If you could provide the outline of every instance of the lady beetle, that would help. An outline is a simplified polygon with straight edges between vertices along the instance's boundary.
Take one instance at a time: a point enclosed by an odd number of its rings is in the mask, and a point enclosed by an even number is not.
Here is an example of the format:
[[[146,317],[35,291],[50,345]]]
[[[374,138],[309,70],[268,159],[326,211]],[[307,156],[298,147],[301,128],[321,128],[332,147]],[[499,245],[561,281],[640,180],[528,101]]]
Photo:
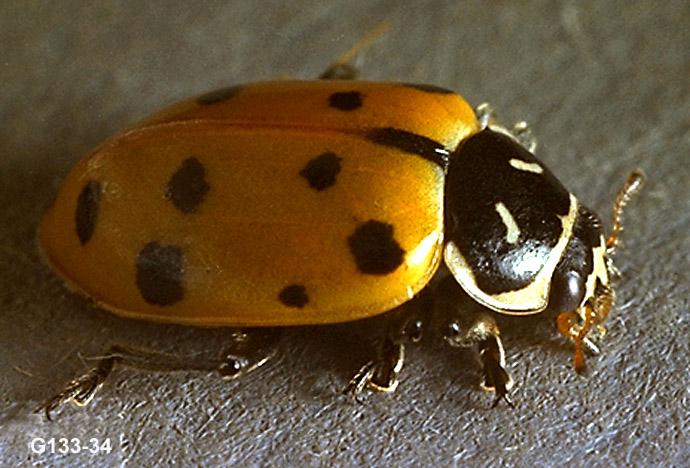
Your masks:
[[[463,322],[451,322],[447,339],[452,345],[476,345],[483,365],[483,386],[505,401],[512,382],[505,368],[503,348],[491,311],[519,316],[557,310],[559,331],[575,343],[575,369],[584,369],[583,346],[594,347],[587,334],[605,319],[613,302],[611,255],[617,246],[623,204],[642,181],[642,174],[634,171],[615,202],[613,232],[606,241],[598,217],[576,199],[532,153],[535,145],[523,123],[509,131],[495,124],[486,105],[475,112],[459,94],[436,86],[352,81],[355,69],[338,62],[318,80],[265,82],[231,87],[179,103],[101,144],[70,172],[40,227],[40,244],[50,266],[72,288],[113,313],[127,318],[199,326],[247,327],[244,337],[254,337],[260,327],[337,323],[369,317],[398,308],[378,357],[361,368],[346,390],[355,394],[367,387],[381,391],[395,390],[407,341],[418,339],[421,325],[416,314],[399,307],[414,298],[428,309],[431,290],[442,293],[437,303],[468,309]],[[142,355],[116,346],[93,370],[69,383],[61,393],[40,407],[48,414],[67,399],[84,405],[99,387],[115,363],[136,364]],[[268,351],[250,356],[234,354],[223,361],[222,372],[233,377],[257,367],[272,354]]]

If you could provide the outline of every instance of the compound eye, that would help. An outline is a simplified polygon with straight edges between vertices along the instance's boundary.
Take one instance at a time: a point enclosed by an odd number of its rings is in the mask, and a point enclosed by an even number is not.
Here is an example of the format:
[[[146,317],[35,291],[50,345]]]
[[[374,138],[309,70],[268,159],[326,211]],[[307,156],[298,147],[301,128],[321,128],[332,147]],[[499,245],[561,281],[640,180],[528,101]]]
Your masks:
[[[569,271],[564,274],[557,270],[552,279],[550,298],[549,305],[550,309],[561,312],[568,311],[573,311],[577,309],[583,301],[585,292],[585,279],[576,271]]]

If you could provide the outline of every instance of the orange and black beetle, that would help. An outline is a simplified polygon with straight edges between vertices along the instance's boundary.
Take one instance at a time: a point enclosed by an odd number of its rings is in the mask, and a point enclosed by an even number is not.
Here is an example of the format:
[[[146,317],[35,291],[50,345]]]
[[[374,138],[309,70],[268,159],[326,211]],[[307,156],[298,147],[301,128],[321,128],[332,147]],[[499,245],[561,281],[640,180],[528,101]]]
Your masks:
[[[451,323],[448,341],[455,345],[477,345],[484,369],[483,385],[505,399],[511,386],[498,329],[489,311],[517,315],[536,314],[549,308],[559,311],[558,329],[575,342],[577,370],[584,368],[583,346],[594,347],[587,334],[605,319],[613,302],[610,256],[617,244],[622,206],[643,178],[635,171],[616,200],[613,234],[606,240],[598,217],[576,199],[532,153],[534,143],[523,123],[509,131],[495,124],[486,105],[475,112],[459,94],[435,86],[324,79],[313,81],[277,81],[236,86],[184,101],[105,141],[71,171],[41,224],[40,245],[50,265],[69,286],[112,312],[128,318],[200,326],[261,327],[334,323],[360,319],[392,310],[432,288],[434,277],[453,278],[451,287],[463,291],[483,308],[466,326]],[[419,323],[404,313],[387,335],[380,355],[362,368],[347,388],[356,393],[367,387],[391,392],[397,384],[406,340],[417,338]],[[121,348],[42,407],[48,413],[68,398],[82,404],[89,399],[116,362],[129,360]],[[235,356],[223,366],[226,374],[237,375],[265,361],[266,354],[250,360]],[[349,78],[347,67],[340,65],[325,77]]]

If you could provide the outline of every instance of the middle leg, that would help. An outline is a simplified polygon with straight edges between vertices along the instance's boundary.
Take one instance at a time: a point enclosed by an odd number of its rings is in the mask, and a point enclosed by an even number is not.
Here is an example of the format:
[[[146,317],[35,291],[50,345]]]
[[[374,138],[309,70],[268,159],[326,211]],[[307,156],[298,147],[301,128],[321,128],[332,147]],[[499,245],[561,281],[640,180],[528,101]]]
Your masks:
[[[395,391],[399,383],[399,375],[404,364],[405,346],[409,343],[415,343],[421,340],[424,324],[422,317],[427,316],[426,312],[430,312],[432,307],[432,296],[429,290],[425,289],[410,301],[390,313],[393,314],[377,357],[361,367],[342,392],[356,396],[367,387],[375,391],[389,393]]]

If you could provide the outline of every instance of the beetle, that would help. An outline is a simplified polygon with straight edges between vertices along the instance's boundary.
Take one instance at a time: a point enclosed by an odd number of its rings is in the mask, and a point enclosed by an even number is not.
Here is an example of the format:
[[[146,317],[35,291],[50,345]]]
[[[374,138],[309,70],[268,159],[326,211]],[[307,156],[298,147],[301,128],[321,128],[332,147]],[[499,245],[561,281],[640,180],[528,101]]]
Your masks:
[[[397,311],[377,356],[360,369],[345,390],[356,395],[367,387],[388,393],[397,387],[406,344],[419,339],[425,310],[442,306],[459,309],[463,320],[450,322],[446,338],[452,346],[475,346],[482,365],[482,386],[510,404],[508,393],[512,384],[494,314],[527,315],[557,310],[557,330],[575,344],[575,370],[584,370],[584,349],[597,350],[589,332],[603,323],[613,304],[611,257],[618,244],[623,206],[644,180],[641,171],[633,172],[615,201],[612,234],[605,239],[598,216],[579,202],[533,154],[536,143],[524,122],[509,130],[497,124],[488,105],[474,109],[457,93],[431,85],[354,81],[356,69],[338,61],[317,80],[264,82],[230,87],[175,104],[101,144],[73,168],[39,226],[39,242],[46,261],[68,286],[107,310],[126,318],[198,326],[223,326],[242,330],[243,341],[256,335],[272,342],[272,327],[339,323]],[[68,400],[85,405],[116,363],[136,364],[147,359],[127,348],[113,347],[94,369],[68,383],[63,390],[38,408],[49,413]],[[266,362],[274,350],[230,354],[218,365],[223,376],[239,376]]]

